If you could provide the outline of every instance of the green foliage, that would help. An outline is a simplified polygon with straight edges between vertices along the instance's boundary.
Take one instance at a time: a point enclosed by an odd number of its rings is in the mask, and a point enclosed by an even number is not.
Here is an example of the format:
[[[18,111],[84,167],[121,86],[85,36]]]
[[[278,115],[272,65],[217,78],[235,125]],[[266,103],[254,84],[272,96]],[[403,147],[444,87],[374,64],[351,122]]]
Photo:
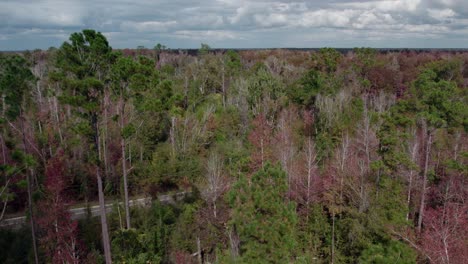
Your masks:
[[[160,43],[157,43],[154,47],[153,49],[157,51],[166,50],[167,48],[166,46]]]
[[[229,70],[232,75],[238,73],[241,69],[242,68],[241,61],[240,57],[238,53],[232,50],[228,50],[225,55],[225,59],[227,62],[227,66]]]
[[[400,142],[405,136],[405,131],[410,127],[426,123],[429,130],[451,128],[464,128],[466,132],[468,125],[468,110],[465,106],[468,100],[462,89],[453,81],[447,77],[453,75],[447,73],[453,66],[450,61],[445,63],[439,62],[431,64],[424,69],[418,77],[412,84],[410,91],[406,98],[397,102],[383,118],[384,122],[378,133],[380,144],[379,152],[386,167],[394,171],[398,165],[407,163],[407,158],[403,152]]]
[[[57,72],[52,76],[58,77],[58,81],[62,81],[67,88],[67,92],[59,98],[65,103],[75,107],[79,107],[86,113],[95,113],[99,111],[100,99],[103,93],[104,85],[102,81],[105,77],[108,71],[109,64],[113,59],[113,55],[106,39],[102,34],[93,30],[83,30],[83,32],[73,33],[70,37],[70,42],[64,42],[60,49],[56,60]]]
[[[250,181],[244,176],[241,177],[229,194],[228,198],[229,202],[233,208],[233,214],[231,225],[238,232],[241,242],[241,261],[247,263],[286,263],[291,261],[297,253],[297,239],[296,232],[297,218],[294,203],[285,201],[284,196],[287,189],[285,173],[278,168],[267,164],[264,168],[252,175]]]
[[[312,59],[315,67],[314,68],[328,74],[335,72],[342,58],[342,54],[340,53],[336,50],[332,48],[322,48],[317,52],[312,54]]]
[[[251,76],[248,81],[248,94],[247,101],[250,107],[254,111],[266,112],[275,110],[272,104],[274,101],[278,100],[284,96],[285,91],[278,79],[273,76],[266,67],[263,65],[257,68],[254,75]]]
[[[315,98],[319,93],[323,92],[324,85],[323,84],[323,78],[322,73],[316,70],[312,69],[307,72],[301,79],[295,89],[289,89],[288,91],[292,101],[298,104],[307,106],[311,106],[315,102]]]
[[[201,43],[201,45],[199,51],[199,55],[207,55],[211,49],[211,48],[208,44],[204,43]]]
[[[458,84],[462,85],[463,79],[462,72],[461,70],[463,66],[463,62],[459,59],[448,59],[440,60],[428,63],[424,67],[435,73],[437,78],[434,80],[438,82],[442,80],[449,81],[453,81]]]
[[[413,104],[416,105],[417,111],[417,116],[426,120],[431,127],[437,128],[449,126],[450,127],[458,127],[464,124],[468,117],[468,111],[465,106],[467,98],[462,96],[460,87],[459,89],[456,83],[452,81],[443,79],[444,75],[443,73],[430,69],[423,71],[415,82],[411,91],[413,96],[411,99]]]
[[[159,144],[154,153],[150,164],[143,164],[136,173],[143,175],[138,179],[141,185],[151,194],[155,193],[155,191],[164,190],[170,190],[176,188],[181,183],[189,179],[194,182],[199,178],[203,170],[201,157],[189,155],[185,156],[178,155],[174,156],[172,148],[167,142],[162,144]]]
[[[417,256],[414,251],[407,245],[399,241],[391,240],[384,244],[375,244],[364,250],[359,258],[359,263],[368,264],[391,264],[396,263],[409,264],[416,263],[416,258]]]
[[[104,76],[111,54],[111,47],[109,47],[107,41],[103,35],[92,30],[83,30],[83,33],[73,33],[70,38],[70,43],[66,42],[61,46],[57,57],[56,64],[58,71],[54,76],[61,78],[71,91],[63,98],[67,103],[76,106],[81,106],[90,111],[96,111],[96,106],[99,96],[102,92],[103,84],[101,81]],[[68,74],[74,74],[73,78],[65,77]],[[76,95],[74,92],[78,92]]]
[[[100,79],[102,78],[107,70],[108,64],[112,59],[112,49],[104,35],[91,29],[85,29],[84,31],[71,34],[68,42],[63,43],[57,54],[57,66],[65,72],[73,73],[77,79],[84,79],[88,77],[96,77]]]
[[[93,250],[102,250],[102,246],[101,237],[95,234],[100,234],[101,230],[99,218],[93,218],[90,216],[90,212],[87,212],[88,215],[85,219],[78,221],[78,228],[79,232],[77,238],[81,241],[86,245],[86,249]]]
[[[155,263],[161,263],[161,258],[155,251],[151,250],[151,244],[147,243],[151,241],[146,240],[146,234],[139,234],[134,228],[129,230],[120,230],[115,233],[112,240],[112,247],[114,254],[113,258],[118,261],[122,263],[148,263],[146,262]]]
[[[183,206],[183,207],[180,215],[174,227],[174,231],[170,239],[172,248],[180,250],[184,252],[196,252],[197,250],[196,244],[197,234],[197,227],[195,223],[195,215],[198,208],[197,204],[187,204]]]
[[[376,58],[377,54],[377,50],[370,48],[363,47],[361,48],[355,48],[353,51],[355,54],[357,58],[357,62],[359,63],[363,70],[366,70],[375,65],[377,62]]]
[[[169,247],[170,238],[179,213],[177,209],[169,205],[164,205],[156,202],[149,208],[141,208],[132,210],[132,216],[133,228],[129,230],[125,229],[119,229],[115,231],[112,237],[112,244],[113,260],[122,263],[167,263],[168,259]],[[112,223],[116,224],[120,221],[118,213],[112,213],[110,218]]]
[[[3,250],[0,250],[0,258],[2,263],[6,264],[29,263],[33,262],[32,255],[32,251],[31,234],[29,228],[22,228],[21,230],[15,231],[0,229],[0,248]]]
[[[26,98],[24,98],[30,96],[30,87],[35,78],[29,68],[29,64],[25,58],[19,55],[6,55],[0,54],[0,108],[0,118],[6,118],[14,120],[20,115],[22,106]],[[2,116],[4,112],[6,116]]]
[[[423,157],[409,157],[408,150],[414,139],[420,150],[424,149],[425,132],[433,133],[432,160],[437,153],[437,164],[429,163],[427,208],[439,206],[440,183],[453,183],[453,197],[463,196],[464,182],[456,178],[467,173],[467,152],[462,148],[468,127],[467,91],[463,80],[466,71],[462,55],[446,53],[442,56],[377,53],[374,49],[362,48],[346,55],[328,47],[313,53],[279,50],[214,53],[208,45],[202,44],[197,57],[190,54],[167,51],[165,45],[157,44],[152,51],[147,49],[113,51],[103,34],[92,30],[75,33],[57,50],[51,50],[43,60],[30,53],[16,55],[0,54],[0,91],[3,99],[0,103],[0,191],[1,206],[8,201],[7,213],[23,210],[26,193],[25,168],[35,168],[35,185],[41,186],[48,157],[61,148],[64,152],[67,180],[73,187],[64,191],[79,203],[96,199],[92,165],[101,165],[107,194],[118,194],[122,161],[120,143],[125,142],[130,194],[152,196],[154,204],[149,208],[132,207],[132,230],[123,230],[122,207],[115,206],[109,217],[114,261],[124,263],[188,263],[197,259],[197,240],[200,240],[203,262],[232,263],[331,263],[415,263],[417,255],[404,241],[397,240],[396,232],[413,228],[415,205],[420,197],[419,178]],[[217,200],[217,217],[211,205],[200,199],[210,188],[198,190],[206,173],[209,154],[215,152],[222,158],[222,187],[230,189]],[[0,231],[0,262],[24,263],[30,260],[29,235],[23,230],[16,234]],[[257,171],[252,171],[252,155],[247,134],[254,118],[260,114],[265,115],[270,135],[267,141],[258,140],[259,149],[266,150],[266,164],[281,163],[288,176],[277,166],[268,165]],[[91,217],[79,222],[78,237],[89,254],[83,262],[103,262],[98,218]],[[190,199],[170,205],[158,204],[157,197],[163,193],[174,192],[191,191]],[[19,150],[22,124],[24,120],[25,139],[32,143],[28,154]],[[313,184],[307,185],[308,154],[317,154],[312,172]],[[411,196],[408,204],[408,172],[411,168],[413,174]],[[344,137],[349,138],[349,152],[338,152]],[[364,131],[363,113],[370,116],[370,131]],[[313,194],[312,201],[304,201],[308,186]],[[315,153],[309,153],[306,144],[309,136]],[[48,77],[38,80],[33,77],[30,68],[37,74]],[[40,190],[33,193],[34,200],[42,198]],[[203,187],[217,182],[205,179]],[[40,104],[31,103],[29,98],[37,98]],[[347,154],[343,160],[337,154]]]
[[[136,130],[135,126],[132,124],[128,124],[130,125],[126,125],[122,130],[122,137],[128,139],[130,137],[135,134]]]
[[[302,257],[307,260],[307,263],[317,263],[319,259],[323,260],[329,258],[331,245],[331,235],[332,227],[329,221],[327,214],[319,204],[313,204],[309,210],[308,214],[308,218],[302,219],[303,221],[299,222],[299,231],[298,235],[301,247],[303,250]]]

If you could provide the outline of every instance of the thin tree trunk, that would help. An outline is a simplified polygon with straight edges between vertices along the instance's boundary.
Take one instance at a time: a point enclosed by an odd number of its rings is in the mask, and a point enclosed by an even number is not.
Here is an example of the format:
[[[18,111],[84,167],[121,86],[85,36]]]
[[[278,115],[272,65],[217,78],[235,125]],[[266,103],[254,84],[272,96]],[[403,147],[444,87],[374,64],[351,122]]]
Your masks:
[[[172,153],[171,152],[173,160],[175,157],[176,150],[175,143],[176,145],[175,138],[175,133],[176,117],[171,117],[171,121],[170,136],[171,147]]]
[[[261,163],[262,168],[264,168],[264,145],[263,136],[261,139]]]
[[[335,245],[335,215],[333,211],[332,216],[332,240],[331,257],[331,262],[332,264],[334,263]]]
[[[364,189],[365,179],[365,175],[368,170],[367,168],[368,168],[366,164],[365,166],[363,161],[359,161],[360,173],[360,198],[359,211],[360,213],[364,212],[366,205],[366,201]]]
[[[231,252],[231,256],[234,260],[238,257],[239,253],[238,245],[239,243],[237,238],[233,231],[234,230],[228,229],[228,234],[230,245]]]
[[[201,264],[202,264],[201,246],[200,239],[201,238],[197,237],[197,255],[198,263]]]
[[[410,173],[408,186],[407,197],[407,206],[408,210],[406,216],[406,220],[409,220],[410,207],[411,197],[412,186],[413,174],[413,170],[411,170]]]
[[[126,154],[126,144],[124,135],[122,134],[121,137],[121,142],[122,168],[124,184],[124,201],[125,205],[126,225],[127,229],[130,229],[131,227],[130,217],[129,202],[128,182],[127,177]],[[123,132],[124,126],[124,122],[125,104],[122,99],[121,115],[120,113],[121,121],[121,133],[124,133]]]
[[[106,264],[112,264],[111,253],[109,235],[108,230],[106,214],[105,202],[102,183],[102,179],[100,173],[100,169],[98,165],[96,169],[96,173],[98,184],[98,191],[100,210],[100,214],[102,233],[102,238]]]
[[[4,129],[2,134],[0,134],[0,142],[2,150],[2,156],[3,164],[6,164],[6,149],[5,151],[6,145],[4,143],[3,134],[7,134],[6,133]]]
[[[3,92],[2,94],[2,118],[5,118],[6,112],[6,96]]]
[[[63,140],[64,141],[62,132],[60,124],[60,119],[58,113],[59,112],[58,107],[58,101],[56,96],[54,96],[53,99],[52,106],[51,106],[54,118],[55,118],[55,120],[58,132],[59,133],[60,143],[63,144]]]
[[[119,217],[119,219],[120,229],[123,230],[124,228],[121,214],[120,205],[118,205],[117,208],[118,213]]]
[[[104,163],[104,174],[105,176],[109,176],[109,168],[107,154],[107,146],[108,126],[108,98],[107,91],[106,89],[104,96],[103,101],[104,99],[104,118],[103,123],[104,127],[103,131],[102,150],[102,156]]]
[[[431,130],[427,132],[428,139],[426,144],[425,157],[425,161],[423,175],[423,180],[422,193],[421,197],[419,213],[418,222],[418,227],[417,229],[420,234],[421,231],[424,211],[425,205],[426,192],[427,184],[427,179],[428,167],[430,155],[432,140],[432,132]]]
[[[30,172],[27,176],[27,182],[28,202],[28,208],[30,216],[30,221],[32,237],[33,250],[34,254],[35,262],[37,264],[39,263],[37,246],[36,241],[36,236],[35,223],[33,213],[32,194],[31,181],[34,173],[33,169],[30,169]]]
[[[213,209],[214,217],[217,218],[217,210],[216,201],[213,201]]]
[[[227,107],[226,106],[226,96],[225,79],[225,71],[224,60],[222,63],[222,88],[223,98],[222,96],[223,100],[223,108]]]
[[[8,199],[5,199],[3,202],[3,206],[2,210],[0,214],[0,222],[2,221],[7,207],[8,201]],[[2,197],[4,192],[6,191],[10,182],[10,179],[5,178],[6,181],[3,187],[1,192],[0,193],[0,197]],[[5,163],[6,165],[6,162]]]
[[[310,193],[312,185],[312,172],[314,164],[316,160],[316,155],[314,149],[314,145],[312,141],[310,135],[308,138],[306,157],[307,156],[307,187],[306,204],[307,208],[306,213],[307,211],[306,215],[307,223],[309,220],[309,216],[311,197],[311,193]]]
[[[3,206],[2,211],[0,215],[0,222],[2,221],[7,207],[8,201],[6,200],[2,203],[4,203]]]
[[[407,197],[407,208],[408,210],[406,216],[406,220],[409,220],[411,198],[413,185],[413,179],[415,172],[411,167],[409,174],[408,184]],[[419,147],[419,145],[416,136],[416,130],[413,130],[413,140],[414,140],[411,144],[410,154],[411,156],[411,160],[413,163],[417,163],[417,155]]]
[[[343,136],[340,157],[340,174],[339,172],[340,178],[340,189],[339,193],[340,201],[340,212],[342,211],[343,203],[344,203],[343,198],[344,182],[345,172],[344,174],[345,166],[347,161],[347,157],[349,148],[349,137],[347,133],[346,136]],[[340,215],[340,220],[341,218],[341,213]]]
[[[97,115],[93,113],[91,122],[94,129],[94,145],[97,156],[96,173],[98,184],[98,193],[100,210],[100,214],[102,234],[102,239],[105,257],[106,264],[112,264],[110,243],[107,223],[105,203],[102,180],[101,176],[100,169],[101,162],[99,156],[99,150],[100,146],[99,133],[97,121]]]
[[[39,263],[38,253],[36,241],[36,234],[34,217],[33,212],[33,206],[31,182],[33,177],[34,172],[32,168],[31,169],[30,167],[29,172],[26,176],[27,183],[28,205],[28,209],[30,216],[31,233],[32,237],[33,250],[35,262],[37,264]],[[24,154],[28,153],[27,143],[24,124],[24,119],[22,111],[21,111],[20,115],[21,123],[21,129],[23,142],[23,146]]]

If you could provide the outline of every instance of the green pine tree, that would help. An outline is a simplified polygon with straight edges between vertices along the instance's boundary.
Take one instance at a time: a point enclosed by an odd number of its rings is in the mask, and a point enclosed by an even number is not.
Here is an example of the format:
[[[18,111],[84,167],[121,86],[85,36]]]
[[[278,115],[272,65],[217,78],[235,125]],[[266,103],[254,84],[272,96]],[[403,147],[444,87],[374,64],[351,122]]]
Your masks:
[[[297,217],[294,203],[286,201],[285,196],[287,189],[287,182],[286,175],[282,170],[277,167],[267,164],[264,168],[253,174],[250,179],[244,176],[240,179],[229,194],[229,201],[233,209],[232,225],[240,237],[240,246],[241,262],[248,263],[287,263],[294,260],[297,243],[295,231],[297,223]]]

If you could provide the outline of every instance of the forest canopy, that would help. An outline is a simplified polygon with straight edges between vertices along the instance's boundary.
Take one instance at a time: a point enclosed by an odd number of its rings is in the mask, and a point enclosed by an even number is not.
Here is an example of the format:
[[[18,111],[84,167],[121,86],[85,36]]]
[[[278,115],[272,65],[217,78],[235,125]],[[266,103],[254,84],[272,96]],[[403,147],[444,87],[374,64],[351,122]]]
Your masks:
[[[0,257],[2,263],[441,263],[463,263],[468,257],[468,162],[467,132],[468,128],[468,52],[424,51],[381,52],[370,48],[357,48],[345,53],[329,48],[312,51],[279,49],[263,50],[214,50],[204,43],[195,55],[158,44],[153,48],[114,50],[103,34],[90,29],[75,33],[57,49],[0,54]],[[24,216],[23,224],[8,225],[12,218]]]

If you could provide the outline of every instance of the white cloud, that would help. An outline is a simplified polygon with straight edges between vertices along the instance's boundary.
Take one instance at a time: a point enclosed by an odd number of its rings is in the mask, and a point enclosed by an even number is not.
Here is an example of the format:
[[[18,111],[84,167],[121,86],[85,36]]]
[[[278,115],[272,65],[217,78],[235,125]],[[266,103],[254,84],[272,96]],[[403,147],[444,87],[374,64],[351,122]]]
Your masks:
[[[4,17],[9,24],[32,25],[49,25],[65,27],[68,26],[82,26],[84,23],[84,17],[86,12],[86,8],[78,2],[72,2],[68,3],[63,1],[35,1],[31,2],[17,1],[19,2],[9,1],[0,3],[0,16]]]
[[[124,31],[150,32],[165,32],[169,30],[171,28],[177,25],[177,21],[150,21],[138,22],[130,21],[126,21],[121,24],[121,29]]]
[[[351,19],[358,15],[358,11],[349,9],[343,10],[326,10],[322,9],[322,10],[313,11],[304,13],[299,17],[297,25],[305,27],[345,27],[350,26]]]
[[[345,6],[358,9],[363,9],[368,10],[373,9],[384,12],[394,11],[407,12],[411,12],[416,11],[422,2],[422,0],[385,0],[383,1],[377,1],[361,2],[357,1],[351,3],[337,4],[337,6]]]
[[[408,39],[407,43],[431,43],[432,39],[446,38],[447,45],[467,46],[468,37],[465,33],[468,27],[468,0],[336,0],[322,1],[288,0],[151,0],[134,1],[124,0],[18,0],[14,1],[0,0],[0,49],[15,49],[19,46],[27,46],[33,49],[37,44],[58,46],[71,33],[86,28],[93,28],[106,34],[111,43],[117,43],[117,47],[135,47],[141,44],[149,45],[153,42],[169,43],[173,45],[186,47],[200,40],[212,44],[225,45],[231,43],[243,47],[267,45],[271,47],[290,46],[301,46],[339,43],[331,46],[357,45],[378,40],[388,46],[396,39],[403,40]],[[306,40],[306,36],[319,36],[312,40]],[[34,38],[41,38],[40,42],[30,41]],[[401,41],[395,45],[401,45]]]
[[[439,10],[441,9],[428,9],[427,11],[430,17],[434,18],[438,20],[445,20],[453,17],[457,14],[451,9],[447,8],[445,9]]]
[[[275,27],[273,26],[279,27],[287,25],[289,21],[289,18],[284,14],[277,13],[273,13],[271,14],[258,14],[254,15],[254,19],[257,24],[262,26],[263,27]]]
[[[201,40],[199,41],[215,40],[236,39],[242,38],[238,33],[229,31],[221,30],[194,30],[190,31],[186,30],[182,30],[174,32],[174,36],[179,38],[186,39]]]

